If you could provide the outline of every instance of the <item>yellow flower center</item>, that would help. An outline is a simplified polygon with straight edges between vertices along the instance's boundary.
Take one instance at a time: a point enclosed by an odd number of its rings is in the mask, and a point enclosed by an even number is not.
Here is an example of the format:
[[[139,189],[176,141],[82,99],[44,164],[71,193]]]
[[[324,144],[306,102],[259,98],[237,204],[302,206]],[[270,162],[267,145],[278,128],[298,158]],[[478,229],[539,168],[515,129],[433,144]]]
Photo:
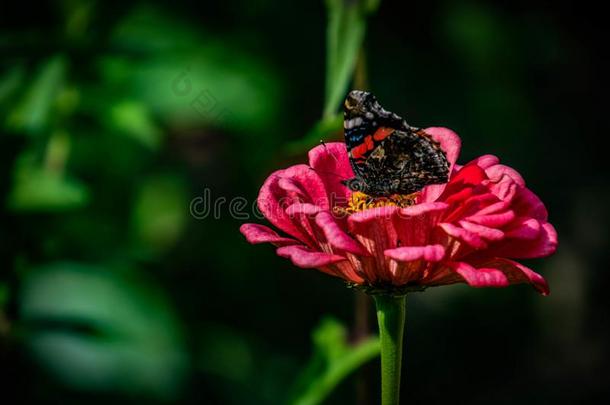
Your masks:
[[[402,208],[414,205],[418,193],[415,193],[407,195],[398,194],[382,197],[376,197],[370,196],[361,192],[353,192],[346,208],[339,207],[335,207],[335,211],[339,213],[351,214],[373,208],[387,206],[394,206]]]

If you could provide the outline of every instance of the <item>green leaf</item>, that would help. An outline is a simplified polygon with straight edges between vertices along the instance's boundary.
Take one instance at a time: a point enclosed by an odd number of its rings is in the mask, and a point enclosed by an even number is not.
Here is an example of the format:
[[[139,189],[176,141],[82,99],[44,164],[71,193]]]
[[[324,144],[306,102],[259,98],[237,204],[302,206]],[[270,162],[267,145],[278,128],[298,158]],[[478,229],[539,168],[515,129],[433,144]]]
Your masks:
[[[377,9],[379,1],[375,0],[354,1],[338,0],[326,0],[328,17],[327,42],[326,86],[323,116],[327,118],[334,115],[344,96],[354,71],[358,54],[362,46],[366,29],[366,16]]]
[[[7,126],[15,130],[23,131],[29,134],[39,134],[43,131],[48,128],[50,119],[52,115],[52,111],[65,78],[67,67],[67,62],[63,56],[58,55],[49,59],[41,66],[37,75],[29,88],[14,110],[10,114],[7,119]]]
[[[291,391],[289,403],[293,405],[312,405],[319,404],[331,393],[333,389],[351,373],[367,362],[378,356],[380,351],[380,345],[378,337],[371,337],[354,345],[348,344],[346,328],[336,320],[331,318],[324,318],[313,333],[314,352],[310,361],[295,383]]]
[[[57,171],[41,165],[31,151],[25,151],[17,159],[14,171],[13,185],[7,197],[6,204],[11,211],[60,211],[77,208],[85,205],[89,200],[89,192],[85,185],[78,181],[65,175],[61,170]],[[49,149],[49,164],[53,164],[53,160],[60,160],[63,152],[58,150],[61,145]]]
[[[124,100],[111,105],[108,112],[108,127],[114,132],[119,132],[131,137],[151,149],[156,149],[160,144],[162,133],[155,123],[148,108],[142,103],[131,100]]]
[[[19,297],[20,316],[18,325],[25,343],[33,358],[65,386],[84,391],[120,392],[137,395],[145,394],[166,399],[176,398],[184,379],[187,365],[187,358],[180,324],[166,297],[152,281],[130,268],[121,266],[102,266],[71,262],[60,262],[29,270],[25,275]]]
[[[142,103],[159,118],[174,128],[199,128],[203,125],[235,131],[236,135],[257,139],[257,131],[265,130],[276,121],[280,106],[278,77],[264,61],[240,50],[238,46],[204,32],[200,29],[173,18],[170,13],[149,5],[140,5],[119,22],[113,32],[110,40],[113,46],[137,53],[138,58],[119,56],[107,56],[102,58],[99,64],[103,80],[112,89],[116,89]]]

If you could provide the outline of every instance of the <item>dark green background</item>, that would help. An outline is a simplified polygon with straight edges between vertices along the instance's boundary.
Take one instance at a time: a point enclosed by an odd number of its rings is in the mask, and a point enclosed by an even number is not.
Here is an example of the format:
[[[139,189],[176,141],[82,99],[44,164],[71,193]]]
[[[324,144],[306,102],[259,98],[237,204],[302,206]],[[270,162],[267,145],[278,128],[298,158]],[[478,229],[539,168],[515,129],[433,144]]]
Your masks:
[[[189,213],[189,202],[209,189],[213,198],[241,196],[252,202],[269,172],[306,159],[306,148],[294,147],[322,115],[324,91],[326,17],[323,1],[99,2],[67,1],[59,2],[4,2],[0,7],[0,152],[2,209],[0,221],[0,403],[90,403],[281,404],[312,351],[311,332],[326,314],[352,326],[354,293],[338,281],[314,271],[296,269],[267,246],[249,246],[237,229],[244,220],[232,218],[225,203],[218,218],[194,219]],[[456,285],[410,296],[407,311],[405,378],[402,395],[408,403],[541,404],[599,403],[610,385],[608,358],[608,209],[610,201],[606,152],[608,130],[606,18],[586,2],[384,2],[370,20],[365,44],[370,88],[384,105],[417,126],[448,126],[463,138],[461,162],[490,152],[517,169],[546,204],[561,241],[555,256],[526,263],[547,277],[552,295],[543,298],[526,286],[484,291]],[[369,398],[378,398],[378,365],[373,361],[359,376],[342,382],[327,403],[352,405],[365,380]],[[217,100],[214,111],[198,111],[190,104],[198,97]],[[172,88],[177,77],[188,79],[192,86],[185,96]]]

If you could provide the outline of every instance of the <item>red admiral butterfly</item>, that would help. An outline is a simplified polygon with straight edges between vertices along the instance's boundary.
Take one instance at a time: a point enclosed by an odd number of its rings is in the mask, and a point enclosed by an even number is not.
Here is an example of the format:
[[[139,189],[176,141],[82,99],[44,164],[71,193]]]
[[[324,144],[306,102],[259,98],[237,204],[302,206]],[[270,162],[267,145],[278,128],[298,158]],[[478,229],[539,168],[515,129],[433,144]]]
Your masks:
[[[371,93],[355,90],[349,93],[344,102],[344,122],[345,140],[349,154],[349,160],[356,177],[342,182],[353,191],[359,191],[370,196],[378,197],[396,194],[410,194],[420,190],[427,185],[448,182],[449,164],[445,154],[438,143],[422,130],[408,125],[404,119],[382,107]]]

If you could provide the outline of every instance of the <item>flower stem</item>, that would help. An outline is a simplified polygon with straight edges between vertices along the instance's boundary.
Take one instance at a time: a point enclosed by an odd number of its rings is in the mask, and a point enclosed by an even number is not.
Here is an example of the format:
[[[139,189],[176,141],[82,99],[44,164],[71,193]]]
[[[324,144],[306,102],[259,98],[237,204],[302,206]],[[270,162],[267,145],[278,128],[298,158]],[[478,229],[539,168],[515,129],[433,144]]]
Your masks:
[[[403,342],[406,308],[406,295],[396,296],[379,294],[374,296],[376,305],[381,347],[381,365],[382,405],[399,405],[399,400],[401,375],[402,355]]]

